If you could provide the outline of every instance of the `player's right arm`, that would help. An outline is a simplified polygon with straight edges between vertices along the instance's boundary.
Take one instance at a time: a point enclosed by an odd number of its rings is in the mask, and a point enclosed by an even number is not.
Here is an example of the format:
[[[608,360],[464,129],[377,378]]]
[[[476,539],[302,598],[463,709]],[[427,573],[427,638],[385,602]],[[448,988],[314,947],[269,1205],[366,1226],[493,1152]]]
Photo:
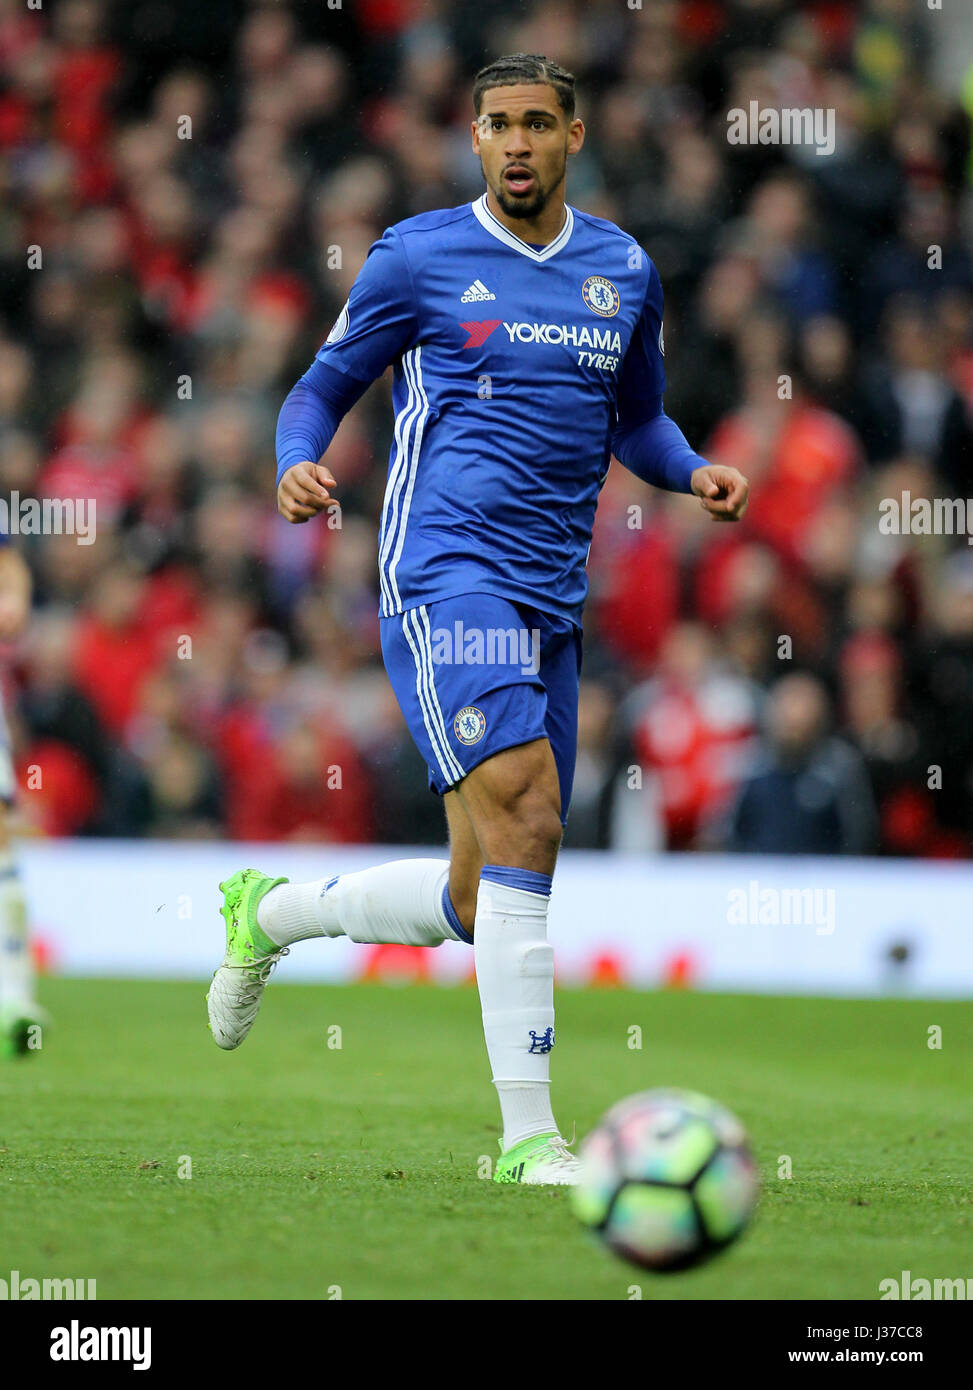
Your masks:
[[[399,233],[391,227],[372,247],[334,326],[309,369],[290,392],[280,411],[276,437],[278,510],[289,522],[300,523],[337,504],[331,490],[338,486],[329,469],[320,462],[341,421],[371,383],[418,339],[417,303],[412,276]]]

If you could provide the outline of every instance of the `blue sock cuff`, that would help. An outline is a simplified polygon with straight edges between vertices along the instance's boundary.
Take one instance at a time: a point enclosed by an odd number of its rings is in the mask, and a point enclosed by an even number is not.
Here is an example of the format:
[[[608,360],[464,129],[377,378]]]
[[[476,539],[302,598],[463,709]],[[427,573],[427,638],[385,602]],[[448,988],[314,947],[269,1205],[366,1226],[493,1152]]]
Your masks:
[[[484,865],[481,872],[481,879],[504,886],[545,896],[550,896],[552,885],[552,877],[538,872],[524,869],[494,865]]]
[[[442,904],[445,915],[449,924],[460,940],[468,944],[473,944],[473,938],[464,929],[452,903],[447,882],[443,887]]]

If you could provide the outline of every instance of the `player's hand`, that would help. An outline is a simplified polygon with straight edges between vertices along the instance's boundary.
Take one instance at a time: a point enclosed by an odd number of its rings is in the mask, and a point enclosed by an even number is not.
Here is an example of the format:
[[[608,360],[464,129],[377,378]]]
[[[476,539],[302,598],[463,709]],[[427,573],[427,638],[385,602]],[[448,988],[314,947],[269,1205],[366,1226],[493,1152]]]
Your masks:
[[[338,506],[338,501],[330,495],[329,489],[334,489],[337,485],[329,470],[322,465],[306,461],[291,466],[284,474],[278,486],[277,495],[278,510],[285,519],[294,524],[303,523],[322,511]]]
[[[709,513],[716,522],[740,521],[746,509],[749,492],[749,481],[734,468],[720,465],[706,465],[695,470],[691,476],[691,485],[693,493],[700,498],[703,509]]]

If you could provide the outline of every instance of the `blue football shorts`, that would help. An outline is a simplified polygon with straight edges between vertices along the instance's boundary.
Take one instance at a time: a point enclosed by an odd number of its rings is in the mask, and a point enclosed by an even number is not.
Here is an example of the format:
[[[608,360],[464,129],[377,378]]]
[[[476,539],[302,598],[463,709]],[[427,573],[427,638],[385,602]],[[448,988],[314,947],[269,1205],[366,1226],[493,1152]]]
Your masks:
[[[499,752],[544,737],[550,741],[560,785],[562,823],[566,822],[576,762],[578,700],[582,644],[582,630],[568,619],[546,614],[527,604],[477,592],[436,601],[381,620],[381,643],[386,670],[412,737],[428,765],[430,788],[439,795],[454,787],[481,762]]]

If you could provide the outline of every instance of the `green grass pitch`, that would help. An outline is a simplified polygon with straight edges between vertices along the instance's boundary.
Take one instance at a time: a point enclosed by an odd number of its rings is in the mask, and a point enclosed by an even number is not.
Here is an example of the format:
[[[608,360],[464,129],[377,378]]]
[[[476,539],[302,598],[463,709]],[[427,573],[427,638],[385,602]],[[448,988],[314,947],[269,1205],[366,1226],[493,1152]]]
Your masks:
[[[749,1129],[765,1185],[758,1216],[735,1248],[698,1270],[663,1277],[630,1268],[594,1245],[574,1222],[563,1190],[501,1187],[478,1176],[482,1158],[496,1156],[497,1118],[473,988],[274,985],[268,990],[254,1033],[237,1053],[221,1054],[207,1033],[203,984],[54,980],[41,993],[58,1022],[39,1055],[0,1065],[0,1276],[96,1278],[98,1298],[328,1298],[338,1286],[344,1299],[627,1299],[634,1284],[646,1299],[878,1298],[882,1278],[973,1276],[973,1189],[969,1181],[973,1012],[967,1004],[560,990],[553,1070],[555,1110],[565,1133],[585,1133],[613,1101],[648,1086],[674,1085],[699,1089],[735,1109]],[[926,1045],[933,1024],[943,1029],[941,1050]],[[793,1177],[778,1177],[780,1156],[789,1155]],[[641,1050],[628,1046],[635,1024],[641,1029]]]

